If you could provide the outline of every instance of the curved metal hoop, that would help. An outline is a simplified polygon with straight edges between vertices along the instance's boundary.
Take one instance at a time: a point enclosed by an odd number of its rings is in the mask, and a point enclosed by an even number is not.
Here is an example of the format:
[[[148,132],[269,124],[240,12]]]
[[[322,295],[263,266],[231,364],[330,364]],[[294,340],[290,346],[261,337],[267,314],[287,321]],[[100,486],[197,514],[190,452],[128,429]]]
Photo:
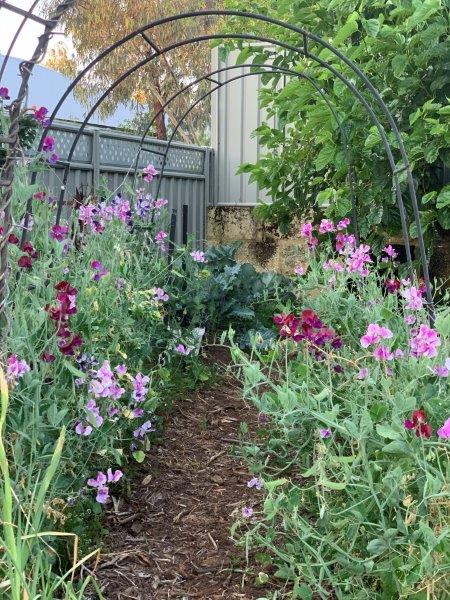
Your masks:
[[[75,79],[61,98],[52,114],[54,118],[65,99],[73,88],[95,65],[112,51],[138,36],[160,25],[171,23],[184,19],[217,16],[237,17],[269,23],[300,35],[303,41],[303,46],[296,46],[268,38],[249,35],[229,34],[202,36],[174,44],[170,47],[165,48],[164,52],[186,44],[212,39],[242,39],[268,43],[291,50],[312,60],[328,70],[342,81],[358,100],[363,104],[379,132],[389,159],[402,226],[403,235],[409,267],[412,269],[412,262],[408,228],[399,179],[399,174],[405,171],[417,229],[421,263],[427,289],[428,306],[432,317],[433,306],[428,269],[428,264],[421,226],[418,203],[411,169],[401,136],[393,116],[377,90],[366,75],[348,58],[330,44],[318,36],[304,29],[267,16],[240,11],[224,10],[204,10],[180,14],[156,20],[132,32],[98,55]],[[370,94],[386,118],[397,142],[403,164],[397,168],[385,130],[370,105],[358,89],[332,65],[311,53],[307,45],[310,40],[327,49],[351,69]],[[59,6],[64,6],[64,11],[75,3],[67,0]],[[158,56],[163,52],[154,47],[155,52],[151,58]]]

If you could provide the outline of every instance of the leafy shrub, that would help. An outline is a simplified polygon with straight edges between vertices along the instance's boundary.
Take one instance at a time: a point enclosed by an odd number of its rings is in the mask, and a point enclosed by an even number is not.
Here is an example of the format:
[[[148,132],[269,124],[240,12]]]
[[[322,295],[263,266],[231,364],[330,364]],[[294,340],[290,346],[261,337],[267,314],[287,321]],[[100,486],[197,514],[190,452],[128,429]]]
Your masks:
[[[423,197],[422,224],[430,235],[441,229],[450,229],[448,128],[446,124],[449,115],[446,58],[448,54],[448,4],[441,0],[392,0],[365,0],[361,2],[345,0],[320,0],[313,3],[308,0],[258,0],[249,5],[241,0],[225,0],[226,8],[263,13],[306,29],[330,42],[347,57],[355,62],[379,90],[398,123],[414,173],[419,197]],[[307,80],[290,77],[286,85],[282,86],[283,75],[269,73],[262,76],[261,102],[269,117],[276,117],[276,127],[264,123],[254,132],[265,151],[256,163],[243,165],[240,170],[251,174],[251,179],[269,192],[272,202],[258,206],[258,214],[281,225],[284,230],[290,230],[293,214],[306,215],[311,207],[331,218],[339,218],[351,213],[351,199],[347,176],[347,164],[340,129],[326,104]],[[355,188],[363,237],[399,232],[398,211],[391,190],[391,171],[377,131],[365,110],[340,80],[329,71],[312,61],[284,48],[278,51],[256,44],[229,41],[220,48],[223,53],[237,46],[241,51],[237,62],[272,63],[276,66],[306,72],[326,92],[345,129],[356,174]],[[248,19],[232,19],[229,26],[234,32],[253,33],[301,46],[302,42],[298,34],[280,27]],[[353,80],[355,74],[329,51],[309,39],[309,52],[326,61]],[[388,133],[396,162],[401,159],[393,135]],[[405,185],[406,207],[411,217],[411,207]]]

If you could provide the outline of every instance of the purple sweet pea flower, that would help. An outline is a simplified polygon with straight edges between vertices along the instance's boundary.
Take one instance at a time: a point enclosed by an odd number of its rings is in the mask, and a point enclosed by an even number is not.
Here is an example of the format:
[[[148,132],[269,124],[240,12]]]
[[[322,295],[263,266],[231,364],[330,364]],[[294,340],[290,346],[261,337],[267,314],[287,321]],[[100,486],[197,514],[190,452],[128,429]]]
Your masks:
[[[323,428],[325,429],[319,429],[319,434],[322,439],[326,439],[331,437],[332,435],[332,433],[331,429],[327,428]]]
[[[253,508],[249,507],[244,507],[242,510],[242,516],[247,519],[251,518],[253,515]]]
[[[261,478],[257,477],[255,477],[248,481],[247,486],[249,488],[256,488],[257,490],[261,490],[262,486],[262,482]]]

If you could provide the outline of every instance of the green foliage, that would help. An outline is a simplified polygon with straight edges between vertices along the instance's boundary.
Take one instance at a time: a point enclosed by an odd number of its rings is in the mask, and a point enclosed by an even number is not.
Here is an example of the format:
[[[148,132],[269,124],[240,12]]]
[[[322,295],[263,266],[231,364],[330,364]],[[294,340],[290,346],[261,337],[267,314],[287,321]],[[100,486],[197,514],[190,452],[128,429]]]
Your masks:
[[[285,337],[263,351],[256,347],[249,356],[233,344],[232,354],[241,375],[245,395],[265,417],[255,439],[240,448],[252,471],[263,479],[263,496],[255,492],[253,518],[245,523],[240,519],[232,528],[237,542],[265,559],[265,580],[282,593],[276,598],[335,598],[344,600],[416,598],[445,598],[450,571],[449,482],[448,441],[435,433],[450,416],[449,378],[433,375],[432,366],[443,363],[448,355],[450,327],[447,295],[437,309],[436,330],[441,337],[437,358],[410,358],[408,348],[411,332],[403,320],[405,303],[399,294],[381,294],[382,278],[373,273],[364,281],[340,272],[334,285],[327,284],[329,276],[321,267],[326,256],[320,253],[298,285],[295,315],[307,307],[315,310],[323,323],[333,328],[343,339],[342,349],[324,349],[318,361],[313,348]],[[387,342],[390,347],[404,350],[404,357],[384,362],[375,360],[372,348],[362,348],[360,341],[370,322],[388,327],[394,334]],[[432,429],[431,438],[416,436],[404,423],[421,406]],[[418,324],[427,321],[423,310],[416,313]],[[361,368],[369,369],[366,379],[357,377]]]
[[[448,180],[450,161],[449,148],[448,3],[444,0],[362,0],[319,0],[313,3],[309,0],[259,0],[250,3],[239,0],[225,0],[225,7],[263,13],[304,28],[332,43],[346,56],[356,63],[379,91],[398,123],[414,173],[419,197],[429,198],[422,210],[429,212],[424,224],[430,236],[438,226],[447,230],[450,226],[450,210],[444,199],[436,201]],[[257,181],[261,189],[266,189],[274,202],[256,208],[260,217],[274,221],[287,231],[294,215],[303,215],[313,208],[333,218],[349,214],[351,206],[345,155],[341,132],[327,105],[307,80],[292,77],[280,91],[280,75],[268,74],[263,80],[265,86],[261,93],[261,102],[269,117],[275,117],[277,125],[271,129],[265,122],[255,131],[265,152],[256,163],[243,165],[241,171],[251,173],[251,181]],[[378,132],[366,111],[340,80],[312,60],[285,49],[282,53],[238,42],[248,61],[262,62],[270,58],[274,65],[296,70],[314,77],[335,107],[347,135],[356,175],[355,185],[361,229],[364,236],[399,232],[399,219],[395,199],[392,194],[392,173]],[[229,29],[262,35],[297,45],[301,43],[298,34],[264,23],[236,18],[230,21]],[[351,80],[368,100],[370,98],[350,69],[327,49],[309,40],[309,52],[328,62]],[[392,134],[388,133],[396,162],[401,161],[397,146]],[[412,212],[407,187],[403,180],[402,186],[409,216]],[[377,107],[375,111],[388,132],[387,120]],[[221,50],[226,53],[234,45],[228,41]],[[325,190],[330,204],[323,204]]]

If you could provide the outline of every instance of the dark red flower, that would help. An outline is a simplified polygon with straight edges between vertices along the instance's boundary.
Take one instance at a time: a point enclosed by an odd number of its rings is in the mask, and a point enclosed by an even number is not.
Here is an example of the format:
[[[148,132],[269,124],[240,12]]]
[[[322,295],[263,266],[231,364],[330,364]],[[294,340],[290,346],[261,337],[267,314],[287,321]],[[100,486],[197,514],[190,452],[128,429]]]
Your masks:
[[[426,416],[425,412],[423,408],[413,411],[412,416],[412,420],[409,419],[405,420],[404,425],[406,429],[410,430],[414,429],[417,437],[421,437],[422,436],[427,438],[431,437],[432,431],[431,427],[426,421]]]
[[[19,244],[19,239],[15,234],[11,233],[8,238],[8,241],[10,244],[17,245]]]
[[[49,363],[53,363],[56,359],[57,358],[53,355],[47,352],[43,352],[41,355],[41,359],[45,362]]]
[[[401,283],[399,279],[395,278],[396,279],[386,279],[385,284],[386,290],[387,288],[388,293],[396,293],[400,288]]]
[[[283,313],[274,316],[274,323],[277,325],[281,338],[290,337],[295,341],[298,341],[302,338],[298,332],[298,328],[300,324],[300,320],[292,313],[287,314]]]
[[[25,252],[33,259],[37,259],[39,255],[38,253],[33,246],[29,241],[25,241],[27,242],[24,242],[21,249]]]
[[[23,255],[19,258],[18,262],[18,266],[25,269],[31,269],[32,267],[32,259],[29,257],[31,256]]]
[[[315,328],[319,328],[322,327],[322,323],[317,314],[311,309],[304,309],[301,314],[301,318],[303,323],[310,326]]]
[[[60,352],[66,356],[73,356],[75,353],[75,348],[82,346],[82,339],[79,334],[75,334],[69,342],[65,341],[59,341],[58,345]]]

